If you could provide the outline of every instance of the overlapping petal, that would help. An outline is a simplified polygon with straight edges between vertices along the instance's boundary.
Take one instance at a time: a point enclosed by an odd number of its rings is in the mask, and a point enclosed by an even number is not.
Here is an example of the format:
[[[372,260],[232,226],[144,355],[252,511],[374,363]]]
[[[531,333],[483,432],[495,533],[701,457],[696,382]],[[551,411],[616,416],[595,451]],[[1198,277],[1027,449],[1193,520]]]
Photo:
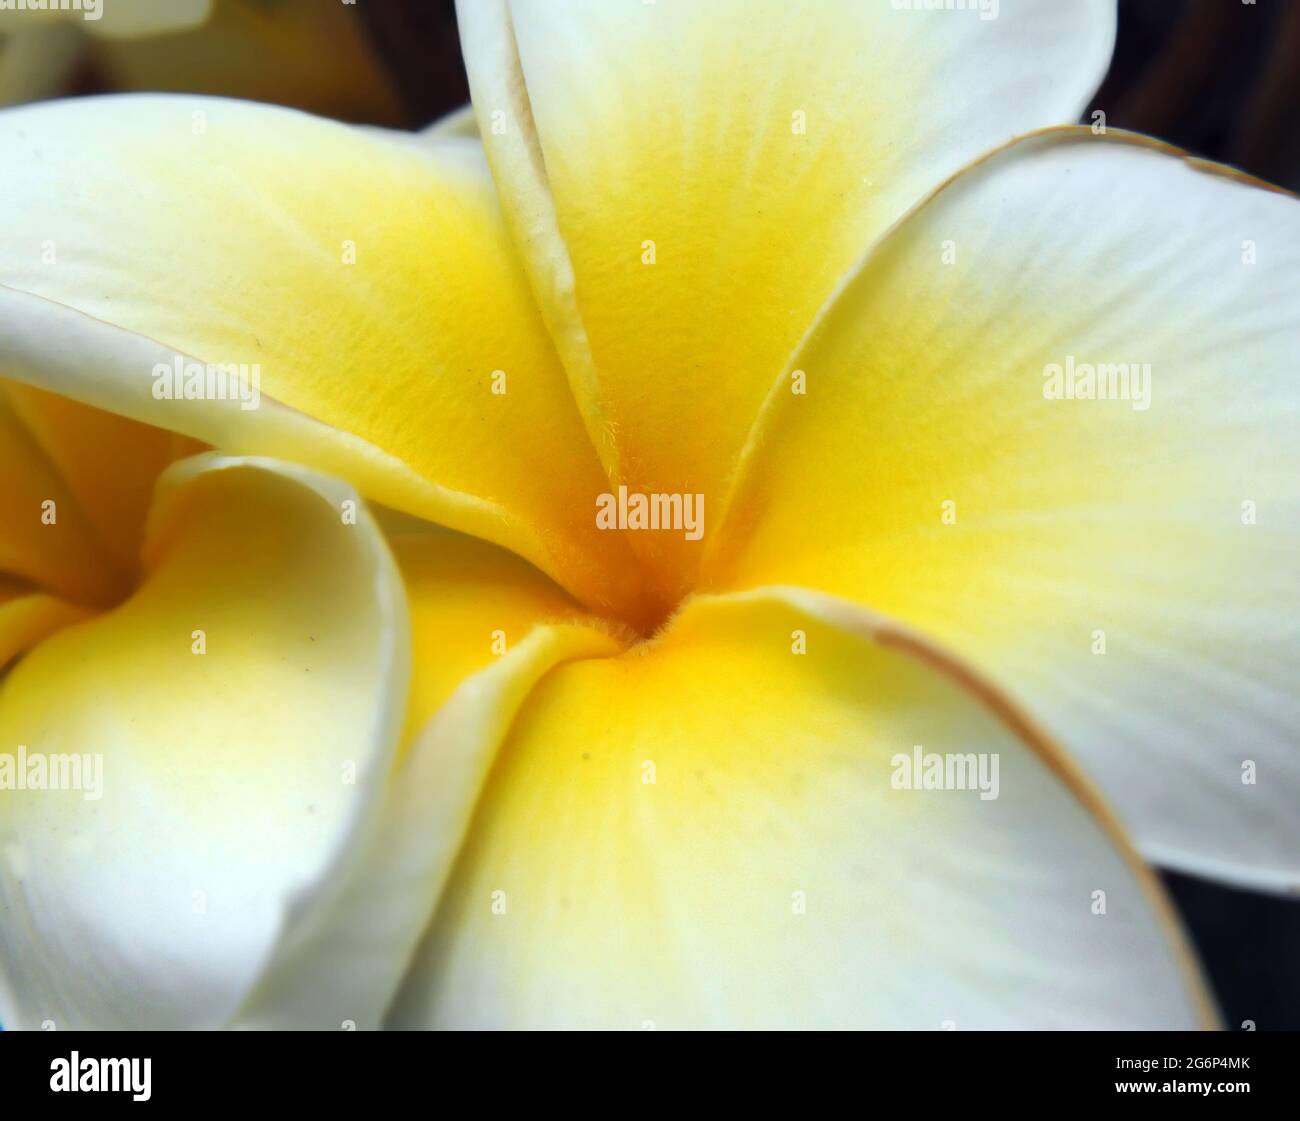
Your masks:
[[[781,378],[751,439],[740,488],[704,579],[714,589],[791,582],[847,596],[916,626],[963,653],[1024,700],[1083,760],[1125,817],[1146,855],[1176,866],[1282,889],[1300,885],[1296,800],[1300,789],[1296,556],[1300,555],[1300,417],[1297,412],[1296,356],[1300,351],[1300,202],[1160,150],[1154,144],[1068,129],[1021,141],[963,174],[904,224],[855,277],[792,363],[806,374],[806,395]]]
[[[184,444],[172,434],[18,382],[0,382],[0,393],[6,394],[13,416],[23,424],[30,439],[21,443],[57,473],[94,533],[108,562],[119,571],[136,577],[140,565],[139,545],[158,475],[175,459],[184,457]]]
[[[24,653],[45,637],[88,616],[87,610],[50,594],[36,590],[20,582],[0,576],[0,674],[14,658]]]
[[[112,602],[129,587],[130,570],[116,561],[99,532],[91,508],[82,504],[64,471],[55,451],[42,445],[37,435],[28,427],[10,394],[11,387],[0,381],[0,574],[75,602],[104,605]]]
[[[626,645],[617,630],[591,618],[535,569],[491,545],[455,534],[413,526],[390,527],[390,537],[402,571],[410,605],[414,659],[403,752],[386,785],[375,829],[354,845],[338,874],[346,885],[335,906],[293,940],[280,943],[268,978],[240,1009],[235,1021],[249,1027],[309,1026],[331,1028],[346,1022],[364,1029],[378,1027],[434,909],[469,824],[483,781],[520,705],[538,680],[562,662],[615,655]]]
[[[564,665],[544,678],[524,704],[494,766],[452,878],[389,1022],[398,1027],[897,1027],[1192,1026],[1209,1015],[1183,947],[1148,871],[1082,800],[1088,792],[1057,756],[1042,756],[1019,737],[1025,723],[1008,708],[998,717],[886,627],[845,605],[774,591],[693,603],[655,643],[609,658]],[[999,759],[998,796],[983,800],[977,791],[897,789],[893,757],[919,744],[929,752],[980,753]]]
[[[618,535],[595,530],[592,501],[607,485],[510,242],[480,150],[467,139],[421,147],[284,110],[225,100],[142,96],[69,101],[8,112],[0,120],[0,212],[0,368],[13,377],[246,454],[273,454],[356,480],[368,493],[393,505],[505,545],[537,564],[590,604],[625,609],[634,579]],[[188,361],[238,366],[247,384],[259,372],[261,400],[163,399],[157,366]]]
[[[1026,129],[1076,120],[1109,60],[1114,24],[1113,2],[1002,1],[995,12],[924,10],[922,5],[836,0],[794,6],[781,0],[665,0],[652,4],[579,0],[472,0],[459,4],[462,38],[480,130],[499,186],[595,443],[612,469],[634,489],[701,494],[718,503],[757,407],[818,309],[853,263],[898,216],[963,163]],[[669,599],[686,589],[700,550],[678,534],[645,534],[635,539],[667,583]]]
[[[387,548],[350,489],[293,467],[207,455],[178,464],[165,476],[147,540],[148,577],[122,607],[44,640],[8,673],[0,687],[0,767],[10,768],[0,804],[0,1015],[5,1027],[199,1027],[225,1024],[258,983],[276,979],[273,952],[336,913],[351,845],[371,832],[400,732],[409,677],[409,642],[402,587]]]
[[[632,641],[634,636],[621,625],[591,615],[540,572],[513,554],[471,538],[423,524],[388,525],[388,536],[407,587],[413,639],[414,675],[407,729],[418,734],[465,679],[489,666],[524,640],[539,626],[585,626],[604,632],[618,644]]]

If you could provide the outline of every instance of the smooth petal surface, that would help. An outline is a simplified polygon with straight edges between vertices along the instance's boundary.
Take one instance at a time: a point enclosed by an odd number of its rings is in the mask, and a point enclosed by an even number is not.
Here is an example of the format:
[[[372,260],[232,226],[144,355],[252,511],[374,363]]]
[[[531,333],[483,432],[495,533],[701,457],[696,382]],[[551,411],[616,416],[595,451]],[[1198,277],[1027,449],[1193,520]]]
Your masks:
[[[618,625],[592,616],[544,575],[518,557],[482,541],[422,524],[386,528],[387,537],[399,564],[408,596],[413,642],[413,682],[408,713],[408,732],[418,734],[465,679],[489,666],[542,625],[585,626],[603,632],[618,644],[632,641],[635,636]]]
[[[355,480],[374,498],[512,548],[590,603],[606,608],[632,593],[620,535],[596,531],[593,501],[607,486],[509,240],[481,152],[470,140],[419,146],[284,110],[216,99],[147,96],[68,101],[7,112],[0,120],[0,214],[0,368],[13,377],[245,454],[272,454]],[[261,400],[158,399],[154,368],[187,359],[240,366],[246,383],[259,373]]]
[[[562,662],[617,654],[625,644],[604,625],[586,618],[578,606],[532,567],[485,542],[426,528],[388,532],[401,568],[410,606],[414,656],[404,755],[388,781],[375,831],[351,850],[349,864],[340,874],[347,886],[335,907],[294,941],[280,943],[272,976],[239,1011],[239,1025],[260,1028],[301,1025],[335,1029],[346,1023],[364,1029],[380,1027],[390,997],[404,973],[435,906],[472,815],[483,780],[520,704],[540,677]],[[311,983],[322,975],[331,978],[328,986]]]
[[[541,681],[521,709],[494,767],[447,891],[389,1021],[396,1027],[662,1028],[867,1026],[901,1028],[1192,1026],[1205,1015],[1184,951],[1149,872],[1091,813],[1059,773],[949,677],[875,633],[877,624],[843,608],[835,626],[787,595],[775,594],[696,602],[656,641],[611,658],[560,666]],[[1000,759],[998,797],[984,801],[975,790],[896,790],[892,758],[917,744],[932,752],[989,753]],[[1105,893],[1105,914],[1095,913],[1098,891]]]
[[[975,11],[911,11],[881,0],[827,0],[805,5],[776,0],[663,0],[654,4],[577,0],[471,0],[458,5],[462,38],[481,135],[594,442],[622,479],[640,490],[697,493],[717,503],[760,403],[822,303],[877,236],[930,189],[979,153],[1029,128],[1075,120],[1108,64],[1115,27],[1112,1],[1003,0],[993,20]],[[634,542],[666,569],[670,600],[688,585],[699,550],[676,534],[642,534]]]
[[[140,572],[139,544],[159,473],[180,456],[174,435],[21,383],[0,380],[0,393],[5,394],[13,414],[24,426],[39,455],[64,481],[80,512],[89,523],[110,564],[134,578]]]
[[[0,380],[0,574],[79,603],[104,605],[112,602],[129,587],[129,569],[117,564],[96,529],[90,510],[82,505],[59,463],[24,422],[6,383]]]
[[[19,583],[0,577],[0,674],[14,658],[24,653],[42,639],[62,628],[85,618],[87,614],[85,610],[51,595],[35,591]]]
[[[1071,128],[1024,140],[966,172],[898,230],[846,289],[793,363],[807,372],[806,396],[779,384],[751,444],[743,481],[705,580],[713,588],[793,582],[847,596],[919,628],[968,657],[1025,702],[1080,758],[1121,812],[1144,854],[1165,864],[1276,888],[1300,887],[1299,623],[1300,479],[1300,203],[1131,138],[1102,138]],[[1081,391],[1087,366],[1102,373],[1110,399],[1055,399],[1053,382],[1070,368]]]
[[[6,1027],[199,1027],[224,1025],[256,983],[276,979],[273,954],[278,944],[296,941],[334,909],[347,886],[344,870],[354,838],[369,835],[398,740],[409,675],[409,646],[401,585],[387,549],[364,511],[349,525],[340,512],[355,496],[348,488],[289,466],[207,455],[178,464],[163,478],[146,545],[149,574],[140,589],[118,609],[45,640],[8,674],[0,691],[0,766],[41,759],[80,757],[82,789],[3,789],[0,798],[0,1018]]]

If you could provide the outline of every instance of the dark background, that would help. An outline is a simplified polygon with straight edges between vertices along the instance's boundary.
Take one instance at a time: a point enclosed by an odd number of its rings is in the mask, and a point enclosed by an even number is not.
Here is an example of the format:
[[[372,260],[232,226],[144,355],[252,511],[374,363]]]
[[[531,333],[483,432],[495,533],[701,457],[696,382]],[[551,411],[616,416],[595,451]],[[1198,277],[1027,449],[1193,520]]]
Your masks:
[[[1120,0],[1118,37],[1110,71],[1091,108],[1105,110],[1108,125],[1149,133],[1202,156],[1230,164],[1293,190],[1300,188],[1300,0],[1261,0],[1255,5],[1235,0]],[[1163,878],[1185,920],[1217,996],[1227,1027],[1252,1019],[1259,1030],[1300,1028],[1300,901],[1234,890],[1187,876],[1164,871]]]
[[[1105,110],[1108,125],[1149,133],[1202,156],[1234,165],[1276,184],[1300,190],[1300,0],[1260,0],[1255,5],[1233,0],[1120,0],[1118,37],[1110,71],[1091,108]],[[1300,1030],[1300,901],[1234,890],[1187,876],[1164,871],[1163,878],[1192,935],[1229,1028],[1252,1019],[1259,1030]]]
[[[1091,108],[1105,110],[1108,125],[1149,133],[1200,155],[1236,165],[1268,181],[1300,189],[1300,0],[1119,0],[1119,31],[1111,69]],[[410,128],[425,124],[469,100],[461,61],[452,0],[370,0],[362,9],[374,47],[392,76]]]

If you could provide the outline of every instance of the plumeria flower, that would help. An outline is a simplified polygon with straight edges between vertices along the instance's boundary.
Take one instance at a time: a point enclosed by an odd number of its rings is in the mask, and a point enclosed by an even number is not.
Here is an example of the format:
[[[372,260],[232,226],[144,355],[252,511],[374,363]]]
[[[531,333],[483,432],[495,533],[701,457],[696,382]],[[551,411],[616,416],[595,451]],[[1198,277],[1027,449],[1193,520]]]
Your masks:
[[[0,751],[103,756],[103,796],[0,791],[0,1014],[8,1026],[1017,1027],[1196,1027],[1217,1019],[1183,933],[1147,861],[1280,892],[1298,886],[1296,620],[1300,211],[1293,199],[1140,138],[1074,125],[1106,68],[1115,32],[1112,3],[922,4],[473,0],[458,11],[475,108],[416,137],[386,134],[238,101],[155,96],[60,102],[0,115],[0,368],[11,380],[10,471],[25,482],[5,508],[9,674],[0,693]],[[257,398],[214,399],[208,364],[256,374]]]

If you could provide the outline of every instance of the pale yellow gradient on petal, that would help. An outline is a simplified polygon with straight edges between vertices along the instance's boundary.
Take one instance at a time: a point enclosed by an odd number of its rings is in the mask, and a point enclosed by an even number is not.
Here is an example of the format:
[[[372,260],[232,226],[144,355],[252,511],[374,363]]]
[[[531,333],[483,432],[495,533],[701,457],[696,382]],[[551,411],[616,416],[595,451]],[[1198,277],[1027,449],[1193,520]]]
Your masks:
[[[404,975],[441,893],[470,824],[481,785],[518,709],[536,682],[556,666],[574,660],[614,656],[622,646],[604,630],[582,624],[540,624],[488,665],[461,682],[422,729],[388,782],[376,832],[353,852],[345,890],[328,921],[318,922],[304,939],[279,949],[275,974],[257,990],[235,1018],[239,1026],[261,1028],[304,1024],[330,1029],[346,1019],[362,1029],[382,1027],[390,997]],[[439,675],[420,672],[418,659],[413,691]],[[322,975],[332,978],[328,985],[311,983]],[[450,643],[435,656],[446,657]]]
[[[275,454],[364,479],[371,496],[519,551],[585,601],[631,612],[629,567],[619,535],[595,528],[594,497],[608,487],[510,242],[481,152],[470,140],[420,147],[286,110],[218,99],[145,96],[70,101],[12,111],[0,117],[0,161],[11,171],[0,183],[0,293],[1,357],[12,376],[155,423],[242,453]],[[259,369],[262,400],[258,410],[222,402],[155,399],[154,369],[160,354]],[[277,409],[333,427],[299,443],[265,447],[267,417]],[[104,355],[94,379],[66,356],[79,347]],[[61,328],[31,337],[24,324],[66,308]],[[426,484],[422,502],[413,502],[409,474]]]
[[[357,501],[348,488],[289,465],[207,456],[179,464],[165,477],[149,525],[146,581],[123,606],[47,639],[20,661],[0,684],[0,751],[4,758],[85,756],[83,790],[4,789],[0,796],[0,1014],[6,1027],[165,1028],[222,1026],[266,970],[277,943],[296,940],[348,886],[339,872],[355,836],[369,834],[397,744],[409,677],[409,646],[401,585],[390,555],[367,515],[345,522],[342,504]]]
[[[615,655],[626,645],[608,624],[590,617],[534,568],[494,546],[380,511],[379,518],[401,568],[410,610],[413,662],[402,754],[387,782],[377,829],[352,849],[344,876],[348,886],[332,911],[295,942],[278,947],[275,974],[250,997],[235,1019],[241,1027],[269,1028],[300,1024],[335,1030],[344,1019],[363,1029],[379,1027],[388,1003],[374,998],[393,993],[432,914],[468,825],[485,776],[518,708],[536,682],[557,665],[571,660]],[[330,976],[329,986],[310,984],[318,976]]]
[[[408,745],[465,679],[496,661],[541,625],[585,625],[605,633],[615,640],[629,641],[634,637],[621,626],[592,615],[536,569],[514,555],[481,541],[430,526],[388,532],[388,539],[401,570],[409,601],[413,644],[413,681],[407,719]]]
[[[665,0],[652,4],[578,0],[469,0],[458,7],[479,131],[596,446],[634,490],[705,494],[706,508],[720,509],[732,467],[764,395],[837,282],[893,220],[963,163],[1026,129],[1075,120],[1108,64],[1114,29],[1113,1],[1002,0],[994,20],[973,11],[902,11],[885,1]],[[644,533],[633,539],[674,600],[688,587],[702,547],[677,533]]]
[[[1297,408],[1296,354],[1300,354],[1300,202],[1134,140],[1071,128],[1024,140],[963,174],[905,223],[851,282],[793,362],[807,373],[807,395],[795,396],[778,383],[751,444],[738,495],[703,580],[712,589],[790,582],[833,592],[908,622],[963,654],[1020,698],[1077,754],[1120,811],[1145,855],[1185,869],[1284,890],[1300,887],[1300,771],[1296,557],[1300,555],[1300,415]],[[1050,399],[1051,381],[1069,365],[1118,365],[1104,400]]]
[[[88,611],[46,593],[35,592],[29,587],[0,576],[0,674],[6,669],[14,658],[24,653],[44,638],[62,628],[87,617]]]
[[[1047,763],[961,687],[921,660],[770,597],[691,603],[662,638],[612,658],[561,665],[542,680],[521,710],[494,767],[448,888],[390,1018],[390,1026],[575,1028],[828,1027],[1193,1027],[1207,1014],[1161,900],[1152,905],[1150,880]],[[904,790],[893,786],[894,757],[918,744],[933,752],[984,753],[1000,759],[997,798],[981,799],[977,790]],[[1094,913],[1097,890],[1106,892],[1106,914]]]

